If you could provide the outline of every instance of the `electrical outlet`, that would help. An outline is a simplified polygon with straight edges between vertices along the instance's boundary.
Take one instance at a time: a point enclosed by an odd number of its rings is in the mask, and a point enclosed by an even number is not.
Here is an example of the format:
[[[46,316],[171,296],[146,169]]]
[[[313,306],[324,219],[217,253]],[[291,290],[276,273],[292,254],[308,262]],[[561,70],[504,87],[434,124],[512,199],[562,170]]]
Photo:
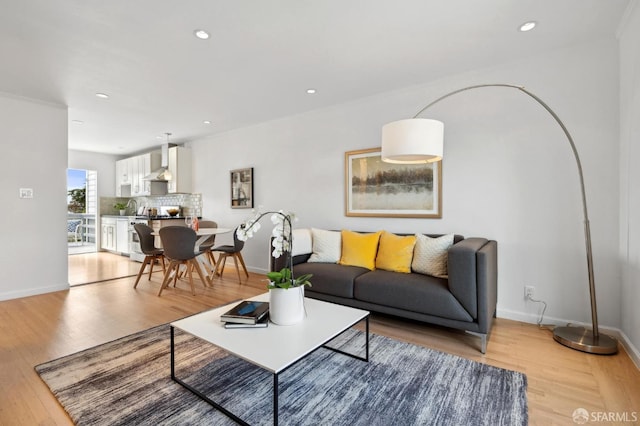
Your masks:
[[[524,296],[526,300],[532,299],[534,296],[535,291],[535,287],[533,286],[525,286],[524,289]]]

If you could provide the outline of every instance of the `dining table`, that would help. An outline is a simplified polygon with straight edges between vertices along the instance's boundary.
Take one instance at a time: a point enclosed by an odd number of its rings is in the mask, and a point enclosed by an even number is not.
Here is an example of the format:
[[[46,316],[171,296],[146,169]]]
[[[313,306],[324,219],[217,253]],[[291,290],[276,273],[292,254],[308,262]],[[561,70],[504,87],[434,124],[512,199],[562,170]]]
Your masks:
[[[196,246],[201,245],[206,239],[212,235],[216,235],[221,234],[228,233],[233,231],[233,229],[227,228],[200,228],[195,232],[198,237],[196,241]]]

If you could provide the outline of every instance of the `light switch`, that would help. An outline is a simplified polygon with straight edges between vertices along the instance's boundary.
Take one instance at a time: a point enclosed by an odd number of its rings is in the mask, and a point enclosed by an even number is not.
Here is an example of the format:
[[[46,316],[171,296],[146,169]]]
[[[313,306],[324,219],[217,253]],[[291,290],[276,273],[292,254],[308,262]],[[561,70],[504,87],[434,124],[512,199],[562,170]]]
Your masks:
[[[33,198],[33,188],[20,188],[19,190],[19,194],[20,198]]]

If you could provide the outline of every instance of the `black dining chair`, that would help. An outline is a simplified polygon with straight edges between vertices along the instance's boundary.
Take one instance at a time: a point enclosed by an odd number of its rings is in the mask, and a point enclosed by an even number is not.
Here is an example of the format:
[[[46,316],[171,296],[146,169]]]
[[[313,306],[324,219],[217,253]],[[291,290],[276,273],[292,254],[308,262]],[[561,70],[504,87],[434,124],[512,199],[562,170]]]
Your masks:
[[[244,241],[239,240],[236,234],[237,228],[233,231],[234,245],[225,245],[214,247],[211,252],[218,252],[219,256],[214,273],[216,275],[222,277],[227,257],[233,257],[235,266],[240,284],[242,284],[238,262],[239,261],[243,268],[247,279],[250,278],[244,261],[241,252],[244,246]]]
[[[161,296],[162,292],[168,285],[172,277],[171,272],[175,270],[174,277],[174,286],[177,281],[180,266],[185,264],[192,293],[195,296],[195,290],[193,282],[192,271],[195,269],[205,287],[209,281],[203,274],[196,257],[204,253],[199,247],[196,247],[197,235],[193,229],[183,226],[169,226],[159,229],[160,236],[164,250],[164,254],[169,260],[169,265],[165,272],[163,283],[157,296]]]
[[[155,237],[152,235],[153,229],[145,224],[139,223],[134,225],[134,229],[139,238],[140,248],[145,257],[136,278],[134,285],[134,289],[136,288],[143,273],[147,265],[150,266],[148,279],[150,280],[154,265],[157,261],[161,262],[163,271],[166,273],[166,268],[164,258],[164,253],[163,249],[155,247]]]

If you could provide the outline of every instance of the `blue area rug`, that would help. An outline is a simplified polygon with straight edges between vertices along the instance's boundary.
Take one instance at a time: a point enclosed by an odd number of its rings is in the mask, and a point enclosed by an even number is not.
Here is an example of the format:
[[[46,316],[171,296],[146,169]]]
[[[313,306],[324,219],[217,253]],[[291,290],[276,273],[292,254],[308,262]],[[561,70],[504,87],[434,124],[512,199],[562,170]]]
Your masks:
[[[370,342],[370,362],[365,362],[322,348],[280,374],[280,425],[527,425],[526,378],[523,374],[482,364],[462,358],[372,334]],[[234,425],[234,422],[170,379],[169,326],[163,325],[37,366],[37,371],[75,423],[82,425],[177,425],[185,424]],[[273,425],[272,409],[273,381],[271,374],[186,334],[176,330],[176,375],[252,425]],[[364,353],[364,337],[362,332],[350,330],[331,342],[332,346],[351,352]]]

